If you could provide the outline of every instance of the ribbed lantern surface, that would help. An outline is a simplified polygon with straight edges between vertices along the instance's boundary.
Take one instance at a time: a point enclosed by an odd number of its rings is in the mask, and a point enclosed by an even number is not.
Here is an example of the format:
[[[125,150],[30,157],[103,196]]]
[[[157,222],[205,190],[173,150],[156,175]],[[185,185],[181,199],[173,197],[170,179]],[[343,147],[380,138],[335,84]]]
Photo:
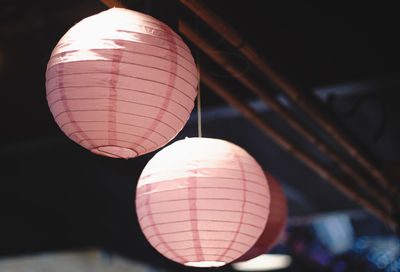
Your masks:
[[[153,151],[169,142],[183,127],[187,121],[193,108],[198,83],[196,66],[189,49],[178,35],[163,23],[148,15],[122,8],[113,8],[82,20],[74,26],[63,36],[54,49],[49,60],[46,73],[46,87],[48,104],[56,122],[65,134],[74,141],[95,153],[112,157],[130,158]]]
[[[256,257],[269,251],[278,244],[285,230],[287,221],[287,203],[285,195],[280,185],[276,179],[272,175],[265,171],[265,175],[267,179],[270,191],[271,200],[270,205],[270,211],[265,229],[255,244],[243,255],[235,261],[246,261]]]
[[[223,140],[207,138],[187,138],[175,142],[158,152],[146,165],[137,184],[136,199],[136,209],[139,222],[142,230],[147,239],[154,248],[166,257],[176,262],[189,266],[207,267],[214,266],[221,266],[234,260],[251,248],[264,230],[269,213],[270,195],[268,185],[263,171],[255,159],[239,146]]]

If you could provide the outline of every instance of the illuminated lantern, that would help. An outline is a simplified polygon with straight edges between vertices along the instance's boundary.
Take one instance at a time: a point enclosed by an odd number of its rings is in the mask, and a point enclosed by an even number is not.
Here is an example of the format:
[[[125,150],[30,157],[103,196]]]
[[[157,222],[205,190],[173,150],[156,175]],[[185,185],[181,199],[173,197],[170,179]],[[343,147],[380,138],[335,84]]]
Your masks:
[[[166,25],[150,16],[127,9],[113,8],[82,20],[74,26],[63,36],[54,49],[47,66],[46,77],[46,87],[48,104],[55,120],[64,133],[72,140],[95,153],[110,157],[131,158],[153,151],[163,146],[176,136],[186,123],[194,106],[198,81],[196,67],[190,51],[181,38]]]
[[[251,248],[264,230],[269,212],[270,195],[267,182],[263,170],[253,157],[240,147],[224,140],[205,138],[186,138],[170,145],[158,152],[146,165],[137,184],[136,199],[136,209],[139,223],[146,238],[155,249],[167,258],[187,266],[206,267],[221,266],[238,258]]]
[[[238,259],[234,260],[239,262],[246,261],[254,258],[269,251],[278,244],[285,230],[287,221],[287,203],[285,195],[280,185],[274,177],[267,172],[265,172],[269,187],[270,191],[271,200],[270,205],[270,211],[267,223],[264,231],[256,242],[251,249]]]

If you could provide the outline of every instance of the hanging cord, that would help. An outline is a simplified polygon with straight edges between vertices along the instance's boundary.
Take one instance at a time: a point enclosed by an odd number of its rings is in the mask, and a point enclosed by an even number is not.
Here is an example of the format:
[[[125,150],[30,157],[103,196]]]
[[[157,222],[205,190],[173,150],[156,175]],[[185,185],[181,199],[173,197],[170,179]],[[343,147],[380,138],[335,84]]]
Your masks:
[[[197,54],[197,67],[198,79],[197,96],[197,105],[198,123],[198,137],[201,138],[202,136],[202,127],[201,110],[201,100],[200,83],[200,71],[199,54]]]
[[[200,84],[201,80],[200,75],[200,50],[198,46],[196,48],[196,53],[197,73],[198,78],[197,93],[197,107],[198,127],[198,137],[201,138],[202,136],[202,129],[201,102],[201,95]],[[199,33],[200,25],[199,27],[200,22],[199,18],[196,18],[196,29]]]

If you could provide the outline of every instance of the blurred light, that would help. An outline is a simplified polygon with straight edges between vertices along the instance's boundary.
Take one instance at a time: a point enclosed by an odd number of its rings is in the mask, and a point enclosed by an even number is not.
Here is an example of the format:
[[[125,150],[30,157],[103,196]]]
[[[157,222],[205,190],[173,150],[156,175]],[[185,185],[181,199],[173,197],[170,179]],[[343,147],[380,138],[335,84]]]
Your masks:
[[[345,252],[353,247],[354,239],[354,232],[352,224],[348,215],[343,214],[341,215],[328,216],[317,220],[313,223],[314,229],[318,237],[325,246],[334,254],[341,254]]]
[[[235,270],[242,271],[270,271],[274,270],[283,269],[290,265],[292,260],[290,256],[286,255],[278,254],[264,254],[248,261],[243,262],[233,263],[232,266]]]
[[[354,251],[359,254],[362,254],[367,260],[376,265],[378,269],[384,269],[389,272],[396,271],[400,271],[400,261],[398,258],[400,254],[400,243],[398,238],[392,234],[388,236],[379,236],[373,237],[367,236],[359,237],[356,241],[354,247]]]
[[[99,250],[93,250],[56,252],[46,252],[38,254],[29,255],[14,257],[0,257],[0,272],[42,272],[47,271],[68,272],[72,271],[77,272],[92,272],[96,271],[119,272],[127,271],[144,272],[149,272],[153,267],[115,254],[111,255]]]

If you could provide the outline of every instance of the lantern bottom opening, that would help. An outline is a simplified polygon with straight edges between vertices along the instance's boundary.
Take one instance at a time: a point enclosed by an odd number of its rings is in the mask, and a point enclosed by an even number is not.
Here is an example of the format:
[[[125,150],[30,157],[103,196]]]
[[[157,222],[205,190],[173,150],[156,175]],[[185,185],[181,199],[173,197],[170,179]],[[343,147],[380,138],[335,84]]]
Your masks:
[[[215,261],[200,261],[198,262],[188,262],[183,265],[195,267],[218,267],[222,266],[226,264],[225,262]]]
[[[138,156],[138,152],[132,149],[123,147],[109,145],[107,146],[100,146],[93,149],[91,149],[91,152],[96,154],[110,157],[115,158],[122,158],[126,159],[133,158],[137,156]]]

